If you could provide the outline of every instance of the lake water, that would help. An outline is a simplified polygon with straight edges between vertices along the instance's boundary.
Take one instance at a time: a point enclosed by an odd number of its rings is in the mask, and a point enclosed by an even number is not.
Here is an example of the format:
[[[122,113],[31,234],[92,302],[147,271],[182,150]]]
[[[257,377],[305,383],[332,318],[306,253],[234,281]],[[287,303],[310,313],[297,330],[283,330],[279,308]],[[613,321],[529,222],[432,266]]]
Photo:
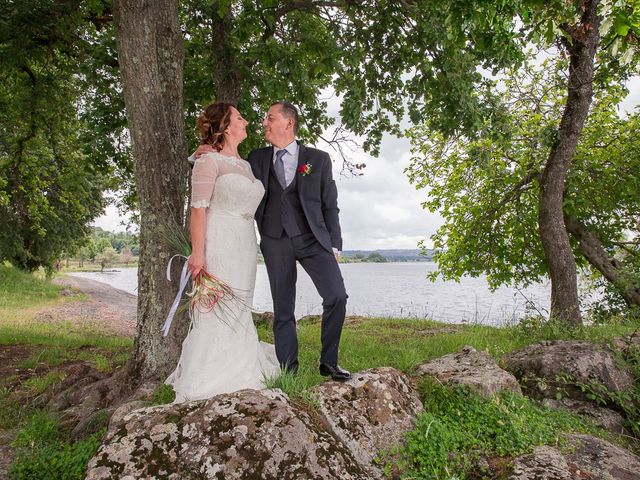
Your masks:
[[[491,293],[484,277],[473,278],[465,277],[460,282],[442,281],[431,282],[425,278],[427,273],[436,270],[436,264],[429,262],[402,263],[364,263],[340,264],[348,295],[347,314],[351,315],[426,318],[454,323],[479,323],[491,325],[502,325],[515,322],[533,307],[546,315],[549,305],[550,283],[540,284],[521,289],[502,287]],[[322,313],[321,300],[309,278],[302,268],[298,266],[298,279],[296,301],[296,317]],[[104,273],[86,272],[72,273],[72,275],[89,278],[109,284],[116,288],[135,294],[137,289],[137,268],[128,268]],[[260,264],[257,269],[256,288],[253,307],[257,311],[273,311],[265,265]]]

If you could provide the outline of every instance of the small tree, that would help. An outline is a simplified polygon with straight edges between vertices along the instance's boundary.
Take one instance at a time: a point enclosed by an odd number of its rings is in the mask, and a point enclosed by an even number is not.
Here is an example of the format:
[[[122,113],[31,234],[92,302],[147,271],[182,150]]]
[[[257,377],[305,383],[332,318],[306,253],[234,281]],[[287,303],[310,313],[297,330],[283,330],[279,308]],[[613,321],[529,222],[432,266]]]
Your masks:
[[[133,258],[131,247],[127,246],[124,246],[121,251],[120,254],[120,258],[123,263],[127,266],[128,266],[128,264]]]
[[[95,253],[98,254],[103,253],[106,249],[114,247],[111,244],[108,239],[103,237],[98,240],[95,244]]]
[[[378,252],[371,252],[366,259],[366,261],[370,262],[379,263],[383,263],[387,262],[387,259]]]
[[[579,0],[574,2],[559,1],[541,2],[502,2],[513,7],[513,11],[474,20],[481,23],[489,22],[498,33],[502,25],[514,25],[505,31],[504,40],[498,35],[494,44],[478,45],[481,50],[488,52],[493,56],[507,54],[516,35],[533,44],[546,47],[553,45],[557,46],[557,55],[565,60],[564,103],[560,117],[548,132],[546,155],[540,174],[537,207],[537,231],[544,256],[545,265],[551,279],[551,295],[550,316],[572,326],[582,325],[577,289],[577,269],[564,212],[566,182],[591,105],[594,88],[625,79],[636,69],[638,64],[638,52],[635,47],[640,36],[640,1]],[[469,95],[484,108],[486,113],[471,129],[466,129],[467,137],[473,140],[486,134],[485,125],[487,121],[495,122],[506,108],[498,95],[480,96],[476,90]],[[454,205],[447,203],[448,208],[468,211],[470,215],[480,207],[476,204]],[[453,138],[457,136],[443,130],[431,120],[430,125]],[[525,175],[518,180],[526,186],[530,181]],[[459,34],[464,35],[469,28],[462,24]],[[517,46],[523,50],[527,42],[522,42]],[[500,135],[499,131],[494,130],[490,133]]]
[[[105,267],[111,267],[118,259],[118,253],[111,247],[106,248],[100,253],[96,257],[96,261],[100,264],[101,268],[101,272],[103,272]]]

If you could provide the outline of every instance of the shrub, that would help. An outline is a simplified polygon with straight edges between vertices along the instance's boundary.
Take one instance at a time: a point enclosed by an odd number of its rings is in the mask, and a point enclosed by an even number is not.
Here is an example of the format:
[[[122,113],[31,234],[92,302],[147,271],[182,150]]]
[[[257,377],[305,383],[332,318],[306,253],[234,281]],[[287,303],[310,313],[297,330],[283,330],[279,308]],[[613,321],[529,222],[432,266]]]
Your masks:
[[[595,433],[597,429],[586,421],[568,412],[547,409],[520,395],[508,392],[492,398],[485,398],[461,388],[444,387],[426,380],[421,386],[424,396],[425,411],[418,417],[414,430],[408,433],[406,446],[400,453],[398,467],[406,472],[410,478],[430,479],[463,478],[471,470],[474,458],[480,455],[491,456],[517,456],[528,452],[537,445],[561,443],[561,433],[582,432]]]
[[[158,405],[172,403],[175,399],[176,394],[172,386],[167,384],[162,384],[158,385],[152,394],[150,400],[153,405]]]

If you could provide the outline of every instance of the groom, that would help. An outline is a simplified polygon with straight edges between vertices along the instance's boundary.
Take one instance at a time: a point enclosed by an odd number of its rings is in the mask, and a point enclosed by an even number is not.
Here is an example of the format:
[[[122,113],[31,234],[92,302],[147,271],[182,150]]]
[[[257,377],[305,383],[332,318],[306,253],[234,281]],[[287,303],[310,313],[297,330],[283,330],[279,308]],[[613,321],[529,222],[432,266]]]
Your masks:
[[[274,306],[274,332],[276,353],[282,368],[295,373],[298,368],[298,343],[296,330],[295,305],[297,271],[296,260],[300,263],[310,277],[323,300],[323,312],[321,330],[322,345],[319,370],[323,376],[330,376],[335,380],[344,381],[351,378],[351,374],[338,366],[338,348],[345,316],[347,296],[338,263],[342,242],[338,214],[336,185],[332,177],[332,161],[326,152],[304,146],[295,139],[298,126],[298,113],[296,107],[284,100],[271,105],[263,122],[265,139],[273,146],[252,151],[248,157],[255,177],[263,182],[266,193],[255,215],[261,238],[260,246],[265,260]]]

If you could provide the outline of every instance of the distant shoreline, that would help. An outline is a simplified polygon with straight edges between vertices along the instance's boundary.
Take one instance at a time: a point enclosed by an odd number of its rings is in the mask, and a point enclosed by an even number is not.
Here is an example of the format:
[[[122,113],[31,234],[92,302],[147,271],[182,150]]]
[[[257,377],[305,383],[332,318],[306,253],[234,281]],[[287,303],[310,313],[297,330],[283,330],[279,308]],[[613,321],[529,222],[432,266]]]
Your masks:
[[[495,290],[490,289],[484,277],[463,277],[458,281],[438,279],[431,281],[428,277],[438,270],[436,262],[424,261],[369,262],[354,262],[340,264],[341,270],[349,296],[347,313],[351,315],[404,318],[429,318],[449,323],[485,323],[495,325],[515,323],[526,314],[531,305],[541,312],[548,305],[550,292],[549,284],[544,283],[532,285],[523,289],[510,286],[502,286]],[[296,317],[301,317],[322,313],[322,300],[303,267],[298,270],[298,284],[296,290]],[[118,271],[110,269],[102,274],[98,272],[75,272],[71,275],[84,276],[97,281],[101,280],[119,289],[137,294],[138,279],[136,269],[123,268]],[[256,271],[256,286],[252,305],[256,311],[272,311],[273,307],[266,268],[262,263]]]
[[[350,263],[383,263],[434,262],[433,258],[435,251],[430,249],[423,251],[419,249],[379,249],[377,250],[345,250],[341,252],[341,263],[345,264]],[[100,272],[101,268],[100,264],[86,259],[81,260],[70,258],[62,260],[61,265],[60,273],[83,272]],[[133,268],[138,268],[138,257],[134,257],[128,262],[118,262],[106,264],[103,272],[114,271],[118,269]],[[262,255],[258,250],[258,263],[264,264]]]
[[[131,262],[127,265],[116,265],[108,267],[105,267],[103,272],[100,271],[100,266],[86,262],[84,263],[90,265],[90,267],[64,267],[57,273],[61,275],[79,273],[116,273],[128,269],[139,268],[139,264]],[[415,259],[399,260],[390,260],[384,263],[388,264],[417,263],[434,263],[433,259],[428,259],[424,258],[419,260]],[[381,262],[369,261],[351,262],[343,262],[344,264],[355,263],[379,263]],[[265,263],[259,255],[258,262],[260,265]]]

